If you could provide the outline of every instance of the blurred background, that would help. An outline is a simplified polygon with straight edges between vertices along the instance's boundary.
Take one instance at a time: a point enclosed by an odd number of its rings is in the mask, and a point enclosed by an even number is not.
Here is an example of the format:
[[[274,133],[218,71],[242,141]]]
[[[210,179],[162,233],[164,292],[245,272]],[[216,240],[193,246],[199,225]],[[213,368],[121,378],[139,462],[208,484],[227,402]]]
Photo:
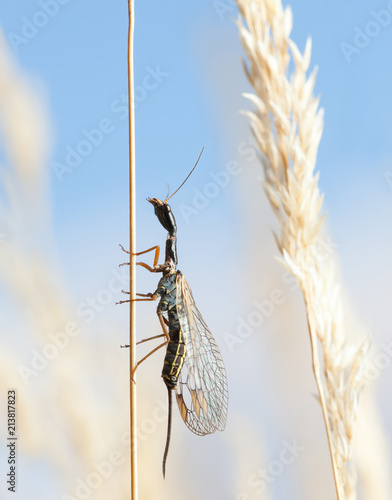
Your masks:
[[[128,352],[119,347],[128,341],[128,306],[114,306],[128,287],[128,269],[117,266],[127,260],[118,243],[128,247],[127,3],[57,0],[21,1],[1,5],[0,82],[0,248],[1,414],[2,436],[6,433],[7,390],[16,388],[18,424],[17,498],[28,500],[129,499],[128,430]],[[135,70],[137,193],[137,250],[163,244],[166,236],[145,197],[165,197],[169,187],[174,191],[194,165],[202,147],[206,147],[196,171],[170,202],[177,220],[179,267],[192,287],[196,303],[219,344],[227,369],[230,398],[227,430],[201,439],[188,431],[174,407],[172,438],[165,482],[160,473],[166,433],[166,389],[161,379],[163,352],[156,353],[138,369],[138,439],[140,498],[327,500],[335,496],[321,409],[316,401],[306,320],[300,291],[275,258],[277,251],[270,228],[278,229],[262,189],[262,176],[246,119],[239,111],[250,107],[241,94],[250,90],[241,67],[242,53],[234,20],[239,16],[233,0],[201,0],[197,2],[136,2]],[[319,66],[316,88],[325,112],[325,126],[317,163],[328,219],[329,242],[326,252],[338,261],[351,338],[358,342],[372,335],[372,355],[362,402],[357,461],[360,499],[392,499],[390,472],[392,345],[390,320],[392,232],[391,97],[392,6],[384,0],[374,0],[371,4],[333,0],[324,5],[305,0],[291,2],[294,18],[293,39],[302,51],[309,34],[313,42],[311,67]],[[138,339],[161,333],[154,304],[142,303],[138,306]],[[137,289],[140,294],[155,291],[158,277],[138,268]],[[2,439],[0,497],[11,498],[6,482],[8,450]],[[149,348],[140,346],[139,359]]]

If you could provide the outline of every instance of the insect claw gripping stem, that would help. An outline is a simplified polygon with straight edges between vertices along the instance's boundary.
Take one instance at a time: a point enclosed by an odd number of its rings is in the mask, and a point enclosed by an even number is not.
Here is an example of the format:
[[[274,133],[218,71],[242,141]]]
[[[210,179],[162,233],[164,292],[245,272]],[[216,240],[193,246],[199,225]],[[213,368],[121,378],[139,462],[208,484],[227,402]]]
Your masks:
[[[118,245],[121,247],[122,251],[123,251],[128,254],[131,255],[131,252],[127,251],[121,244]]]

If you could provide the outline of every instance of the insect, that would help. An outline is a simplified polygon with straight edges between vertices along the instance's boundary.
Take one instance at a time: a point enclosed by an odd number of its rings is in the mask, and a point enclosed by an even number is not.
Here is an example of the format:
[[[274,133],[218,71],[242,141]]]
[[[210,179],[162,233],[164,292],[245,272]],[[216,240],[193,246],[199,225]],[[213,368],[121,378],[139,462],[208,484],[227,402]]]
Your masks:
[[[195,168],[203,151],[203,149],[194,167],[180,186],[171,196],[162,201],[157,198],[146,198],[154,207],[154,212],[162,226],[168,231],[165,252],[165,263],[158,265],[160,247],[156,246],[135,255],[155,251],[153,267],[143,262],[137,263],[151,272],[161,272],[162,276],[154,293],[136,294],[144,298],[134,300],[152,300],[160,299],[157,309],[157,314],[164,334],[139,341],[139,343],[165,336],[165,341],[137,363],[132,374],[143,361],[163,346],[167,346],[162,375],[168,391],[168,425],[166,442],[162,465],[163,477],[165,477],[166,463],[170,441],[172,417],[172,394],[174,390],[181,416],[188,428],[197,435],[203,436],[225,428],[228,408],[228,391],[225,367],[217,343],[197,308],[190,288],[181,271],[177,270],[177,226],[173,212],[167,202],[185,183]]]

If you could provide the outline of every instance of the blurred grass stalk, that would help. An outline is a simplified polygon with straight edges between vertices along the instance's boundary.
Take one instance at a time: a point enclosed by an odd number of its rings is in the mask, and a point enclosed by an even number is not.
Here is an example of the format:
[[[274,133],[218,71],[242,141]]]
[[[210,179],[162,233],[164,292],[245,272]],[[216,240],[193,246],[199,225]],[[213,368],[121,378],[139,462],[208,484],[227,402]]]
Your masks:
[[[369,345],[368,339],[359,345],[348,344],[346,336],[339,285],[334,275],[333,259],[317,259],[317,246],[322,237],[322,228],[325,217],[321,213],[323,198],[318,189],[318,174],[314,174],[317,152],[323,129],[323,110],[319,108],[319,99],[313,96],[316,70],[306,77],[311,55],[311,42],[308,38],[303,55],[289,37],[292,27],[292,15],[290,7],[283,8],[280,0],[237,0],[241,18],[238,23],[240,37],[247,59],[243,69],[256,94],[245,95],[255,106],[254,111],[245,113],[249,119],[260,153],[265,176],[264,188],[271,206],[280,224],[280,235],[274,235],[281,255],[280,262],[297,280],[304,296],[311,346],[313,370],[319,394],[329,446],[337,496],[339,500],[356,498],[356,474],[351,461],[354,431],[358,413],[359,396],[363,383],[363,372]]]

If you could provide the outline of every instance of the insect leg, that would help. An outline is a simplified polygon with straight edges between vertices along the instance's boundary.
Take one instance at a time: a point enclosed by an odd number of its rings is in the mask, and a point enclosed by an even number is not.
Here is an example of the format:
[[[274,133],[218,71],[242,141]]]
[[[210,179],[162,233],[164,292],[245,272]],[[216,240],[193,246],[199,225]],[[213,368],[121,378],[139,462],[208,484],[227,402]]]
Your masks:
[[[160,322],[161,326],[165,336],[166,336],[167,341],[170,339],[167,327],[169,324],[168,320],[164,317],[162,313],[158,313],[158,318]]]
[[[155,246],[150,248],[144,251],[136,253],[133,255],[137,256],[150,252],[154,250],[155,250],[154,260],[153,263],[153,267],[152,267],[145,263],[139,262],[136,263],[136,265],[140,265],[144,267],[151,272],[160,272],[155,269],[156,265],[157,266],[159,258],[160,251],[160,247],[157,245]],[[121,249],[125,252],[129,254],[130,254],[130,252],[124,249],[122,245],[120,244]],[[130,265],[130,263],[126,262],[127,263],[120,264],[120,266],[126,265]]]
[[[138,366],[150,356],[155,352],[164,346],[169,342],[167,340],[161,344],[157,347],[155,348],[148,354],[144,357],[137,363],[132,371],[131,376],[131,380],[134,381],[134,375]]]
[[[135,301],[154,301],[157,299],[157,295],[153,295],[152,293],[146,294],[140,294],[138,293],[135,295],[143,297],[147,297],[149,298],[137,299],[139,298],[133,299],[125,300],[117,302],[116,301],[116,305],[119,304]],[[122,294],[123,293],[130,295],[130,292],[129,292],[122,290]]]
[[[147,341],[152,340],[158,338],[165,337],[165,334],[159,334],[161,335],[157,335],[146,339],[144,339],[136,343],[136,345],[138,345]]]
[[[142,262],[137,262],[136,265],[139,265],[147,269],[148,271],[153,272],[160,272],[160,270],[158,270],[154,268],[153,268],[147,264]],[[154,265],[155,267],[155,264]]]
[[[166,336],[165,334],[161,334],[148,338],[144,339],[136,343],[136,345],[138,345],[145,342],[155,339],[163,337],[167,337]],[[131,346],[127,345],[122,345],[119,347],[124,348],[128,348]]]
[[[161,334],[161,335],[154,336],[146,339],[144,339],[136,343],[136,345],[138,345],[147,341],[152,340],[158,338],[164,337],[166,336],[165,334]],[[124,348],[128,348],[131,346],[127,345],[122,345],[119,347]]]
[[[167,319],[161,314],[158,313],[158,317],[163,331],[163,334],[144,339],[136,343],[136,345],[143,343],[150,340],[162,337],[166,337],[166,341],[165,344],[169,341],[170,337],[166,327],[169,323]],[[127,345],[123,345],[119,347],[125,348],[129,348],[131,346]],[[144,300],[142,299],[136,299],[139,300]]]

